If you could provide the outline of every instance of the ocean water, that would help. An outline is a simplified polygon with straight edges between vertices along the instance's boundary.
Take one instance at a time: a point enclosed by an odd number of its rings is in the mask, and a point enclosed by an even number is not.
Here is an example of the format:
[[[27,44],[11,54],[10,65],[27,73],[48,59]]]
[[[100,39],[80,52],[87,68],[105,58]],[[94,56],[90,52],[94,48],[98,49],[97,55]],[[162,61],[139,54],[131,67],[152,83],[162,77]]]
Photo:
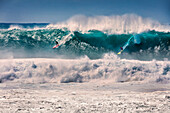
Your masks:
[[[21,78],[30,78],[34,77],[41,81],[57,80],[57,77],[62,76],[60,82],[82,82],[100,78],[105,79],[112,78],[116,81],[130,81],[137,80],[141,81],[153,77],[155,81],[170,81],[170,62],[169,64],[170,56],[170,27],[168,24],[164,25],[154,20],[147,18],[143,18],[134,14],[125,14],[127,15],[107,16],[101,16],[89,17],[81,15],[72,17],[66,21],[60,22],[54,24],[46,23],[4,23],[0,23],[0,53],[1,65],[0,70],[1,82]],[[55,45],[55,41],[58,41],[60,46],[56,49],[52,49]],[[117,53],[121,51],[120,46],[125,50],[119,55]],[[22,60],[12,60],[12,64],[10,63],[12,59],[24,59]],[[28,60],[24,60],[29,58],[34,60]],[[49,78],[45,80],[44,76]],[[155,62],[159,60],[159,64]],[[50,61],[46,59],[53,59]],[[34,59],[37,58],[38,62]]]
[[[113,53],[117,54],[121,49],[119,48],[124,46],[124,51],[118,56],[121,58],[129,59],[146,60],[150,60],[154,59],[159,60],[170,59],[170,26],[166,25],[162,25],[158,22],[147,19],[143,19],[142,17],[135,15],[124,15],[122,16],[105,16],[93,17],[77,16],[73,17],[66,21],[54,24],[44,23],[26,23],[22,24],[12,23],[0,23],[0,58],[58,58],[56,57],[65,58],[76,58],[84,56],[87,56],[91,59],[99,59],[103,57],[107,53]],[[61,46],[56,49],[51,49],[55,44],[55,40],[57,40]]]

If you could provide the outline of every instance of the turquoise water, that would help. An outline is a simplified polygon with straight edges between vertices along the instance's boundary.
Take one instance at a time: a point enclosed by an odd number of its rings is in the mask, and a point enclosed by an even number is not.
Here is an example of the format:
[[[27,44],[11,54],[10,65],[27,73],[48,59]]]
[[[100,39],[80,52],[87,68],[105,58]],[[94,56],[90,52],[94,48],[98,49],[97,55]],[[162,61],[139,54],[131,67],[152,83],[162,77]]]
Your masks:
[[[62,29],[57,29],[44,28],[49,24],[14,24],[20,27],[19,29],[17,28],[10,29],[11,24],[3,25],[5,24],[0,24],[0,58],[55,58],[59,57],[60,58],[78,58],[83,56],[87,56],[91,59],[97,59],[102,58],[104,54],[109,53],[113,53],[117,54],[121,50],[120,47],[125,48],[121,55],[118,56],[121,58],[129,59],[146,60],[150,60],[154,59],[159,60],[170,59],[170,32],[162,32],[151,30],[153,31],[148,31],[140,33],[114,34],[109,34],[105,32],[96,30],[90,30],[87,32],[83,33],[80,31],[71,31],[66,28]],[[55,40],[57,40],[61,46],[56,49],[51,49],[55,44]],[[39,29],[32,29],[36,27],[39,27]]]

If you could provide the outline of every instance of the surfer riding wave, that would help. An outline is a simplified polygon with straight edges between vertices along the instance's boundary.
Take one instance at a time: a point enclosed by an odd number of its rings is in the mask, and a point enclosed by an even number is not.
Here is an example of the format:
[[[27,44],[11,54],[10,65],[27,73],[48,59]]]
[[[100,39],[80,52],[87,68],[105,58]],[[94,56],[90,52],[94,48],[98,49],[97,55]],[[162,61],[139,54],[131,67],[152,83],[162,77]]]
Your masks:
[[[130,42],[131,42],[132,38],[134,38],[133,41],[134,44],[140,44],[141,43],[140,36],[136,34],[137,35],[133,35],[131,36],[123,47],[120,47],[121,51],[116,54],[120,54],[124,51],[122,50],[125,50],[126,47],[129,46]]]
[[[59,45],[57,41],[55,41],[56,44],[53,48],[53,49],[59,47]]]

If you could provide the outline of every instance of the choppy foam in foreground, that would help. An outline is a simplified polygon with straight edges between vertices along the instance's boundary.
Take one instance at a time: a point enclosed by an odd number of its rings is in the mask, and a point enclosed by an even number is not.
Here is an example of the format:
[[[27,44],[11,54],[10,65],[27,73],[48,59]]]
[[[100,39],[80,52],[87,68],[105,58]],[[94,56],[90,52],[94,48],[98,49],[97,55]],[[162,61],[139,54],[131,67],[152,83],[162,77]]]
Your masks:
[[[135,81],[150,82],[166,83],[170,83],[170,62],[168,61],[148,61],[126,60],[122,60],[118,58],[113,54],[111,55],[104,55],[106,56],[102,59],[94,60],[87,59],[89,58],[75,59],[70,60],[68,59],[10,59],[0,60],[0,81],[1,83],[9,81],[19,82],[32,83],[45,83],[54,82],[61,83],[80,82],[78,83],[84,82],[88,82],[92,80],[107,80],[115,82],[131,82]]]

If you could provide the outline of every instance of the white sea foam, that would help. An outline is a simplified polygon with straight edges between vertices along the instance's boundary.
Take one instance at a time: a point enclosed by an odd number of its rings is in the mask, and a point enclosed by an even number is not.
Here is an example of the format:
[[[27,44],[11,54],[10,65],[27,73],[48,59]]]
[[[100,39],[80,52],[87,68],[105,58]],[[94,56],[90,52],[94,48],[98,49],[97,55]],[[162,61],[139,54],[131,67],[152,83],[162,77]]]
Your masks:
[[[24,29],[20,26],[16,25],[9,25],[11,26],[7,29],[9,30],[20,29]]]
[[[35,83],[56,82],[60,83],[79,82],[87,82],[93,80],[107,80],[115,82],[131,82],[135,81],[150,82],[169,83],[170,81],[170,62],[168,61],[145,61],[129,60],[125,60],[117,59],[114,57],[116,59],[109,59],[105,55],[105,59],[91,60],[87,58],[87,57],[79,59],[5,59],[1,59],[0,62],[0,81],[2,82],[11,81]]]
[[[102,16],[96,16],[90,17],[82,15],[77,15],[72,17],[66,21],[62,22],[59,22],[55,24],[51,24],[46,27],[49,28],[56,28],[58,29],[63,28],[67,28],[71,31],[79,31],[86,32],[89,30],[95,29],[98,30],[106,32],[110,34],[116,34],[139,33],[150,30],[162,31],[163,32],[169,32],[170,30],[170,26],[168,25],[162,25],[157,21],[153,20],[149,18],[142,18],[142,17],[135,14],[124,14],[126,15],[122,15]]]

